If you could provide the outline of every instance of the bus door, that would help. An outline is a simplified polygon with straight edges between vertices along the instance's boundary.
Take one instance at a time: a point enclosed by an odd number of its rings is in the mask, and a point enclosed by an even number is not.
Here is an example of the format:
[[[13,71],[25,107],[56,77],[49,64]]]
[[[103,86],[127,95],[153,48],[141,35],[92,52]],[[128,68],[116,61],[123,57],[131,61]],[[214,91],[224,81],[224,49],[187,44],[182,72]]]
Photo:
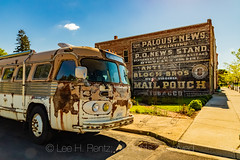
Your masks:
[[[56,129],[67,130],[72,130],[74,126],[79,126],[79,119],[80,97],[80,86],[77,84],[75,76],[75,69],[78,63],[77,62],[77,58],[74,54],[68,53],[63,53],[57,55],[54,60],[54,67],[53,76],[52,78],[54,82],[57,82],[57,86],[55,94],[52,96],[51,101],[51,126]]]

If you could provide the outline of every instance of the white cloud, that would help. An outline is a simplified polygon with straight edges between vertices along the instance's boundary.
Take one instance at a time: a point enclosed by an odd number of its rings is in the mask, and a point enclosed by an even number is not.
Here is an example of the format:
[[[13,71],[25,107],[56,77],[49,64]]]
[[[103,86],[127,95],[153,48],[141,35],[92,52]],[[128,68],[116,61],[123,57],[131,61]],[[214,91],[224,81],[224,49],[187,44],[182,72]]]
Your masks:
[[[81,27],[79,26],[78,26],[74,23],[67,23],[69,24],[65,24],[64,27],[65,28],[69,30],[77,30]]]

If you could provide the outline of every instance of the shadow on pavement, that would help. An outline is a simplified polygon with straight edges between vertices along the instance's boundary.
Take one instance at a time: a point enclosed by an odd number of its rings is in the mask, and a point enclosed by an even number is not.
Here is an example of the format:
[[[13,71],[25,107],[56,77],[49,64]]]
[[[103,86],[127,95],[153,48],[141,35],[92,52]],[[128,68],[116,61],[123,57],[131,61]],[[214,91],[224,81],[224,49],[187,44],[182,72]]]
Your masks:
[[[206,107],[214,107],[225,109],[229,109],[229,107],[227,103],[228,100],[225,93],[221,92],[219,93],[215,93],[212,98],[212,99],[209,100],[205,106]]]
[[[126,143],[104,135],[99,134],[95,135],[84,135],[75,133],[67,132],[60,132],[56,133],[49,143],[45,145],[39,145],[35,144],[28,138],[28,134],[23,128],[23,123],[12,120],[7,119],[0,117],[0,159],[35,159],[33,160],[42,159],[96,159],[105,159],[111,156],[120,151],[126,147]]]

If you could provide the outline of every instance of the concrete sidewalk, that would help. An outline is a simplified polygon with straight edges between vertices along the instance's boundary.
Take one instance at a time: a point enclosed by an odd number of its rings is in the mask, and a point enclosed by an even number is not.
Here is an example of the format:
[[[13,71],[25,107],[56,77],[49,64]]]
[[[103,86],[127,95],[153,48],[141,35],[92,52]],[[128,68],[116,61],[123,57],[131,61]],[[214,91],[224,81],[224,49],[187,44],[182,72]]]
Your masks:
[[[123,127],[118,130],[142,134],[149,135],[157,138],[165,142],[170,146],[177,147],[183,149],[201,152],[210,154],[232,158],[240,159],[240,142],[239,138],[240,132],[240,95],[238,92],[225,88],[224,88],[223,93],[215,94],[214,93],[213,97],[199,113],[195,119],[187,118],[183,119],[178,117],[170,118],[172,117],[162,117],[156,116],[135,114],[134,123],[130,125]]]
[[[187,147],[192,147],[193,151],[197,151],[212,154],[231,158],[235,158],[240,159],[240,155],[238,149],[240,144],[239,137],[240,131],[240,127],[239,112],[240,104],[240,94],[235,91],[230,90],[224,87],[223,92],[225,94],[214,94],[213,97],[200,112],[194,120],[190,127],[188,129],[183,135],[178,142],[178,147],[182,148]]]
[[[171,117],[167,117],[148,115],[138,114],[134,114],[134,123],[130,125],[122,127],[116,130],[124,131],[134,133],[149,135],[163,141],[169,145],[170,146],[177,146],[177,143],[183,134],[187,129],[189,127],[193,120],[192,118],[187,118]]]

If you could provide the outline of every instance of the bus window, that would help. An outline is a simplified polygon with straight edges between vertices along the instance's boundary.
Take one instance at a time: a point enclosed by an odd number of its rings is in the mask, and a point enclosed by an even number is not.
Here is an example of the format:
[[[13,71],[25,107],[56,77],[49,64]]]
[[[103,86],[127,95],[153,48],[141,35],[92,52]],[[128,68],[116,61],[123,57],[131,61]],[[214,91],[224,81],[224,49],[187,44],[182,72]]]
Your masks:
[[[66,80],[70,81],[75,80],[75,70],[76,66],[75,61],[71,60],[66,60],[68,61],[63,61],[61,64],[60,68],[56,77],[56,80]]]
[[[128,72],[125,66],[121,65],[119,65],[120,74],[122,83],[125,84],[129,84],[129,82],[128,78],[127,73]]]
[[[18,80],[22,80],[23,76],[22,78],[23,72],[23,67],[21,67],[20,69],[19,67],[18,73],[16,79]],[[26,69],[26,78],[27,78],[31,69],[31,66],[27,66]]]
[[[47,79],[49,73],[51,68],[51,64],[41,64],[37,66],[34,74],[33,79]]]
[[[14,70],[14,68],[6,68],[3,75],[2,80],[11,80]]]
[[[88,70],[88,78],[86,78],[90,81],[103,82],[109,82],[118,83],[120,82],[119,78],[117,65],[115,63],[107,61],[92,59],[82,59],[81,61],[81,65],[86,67]]]

